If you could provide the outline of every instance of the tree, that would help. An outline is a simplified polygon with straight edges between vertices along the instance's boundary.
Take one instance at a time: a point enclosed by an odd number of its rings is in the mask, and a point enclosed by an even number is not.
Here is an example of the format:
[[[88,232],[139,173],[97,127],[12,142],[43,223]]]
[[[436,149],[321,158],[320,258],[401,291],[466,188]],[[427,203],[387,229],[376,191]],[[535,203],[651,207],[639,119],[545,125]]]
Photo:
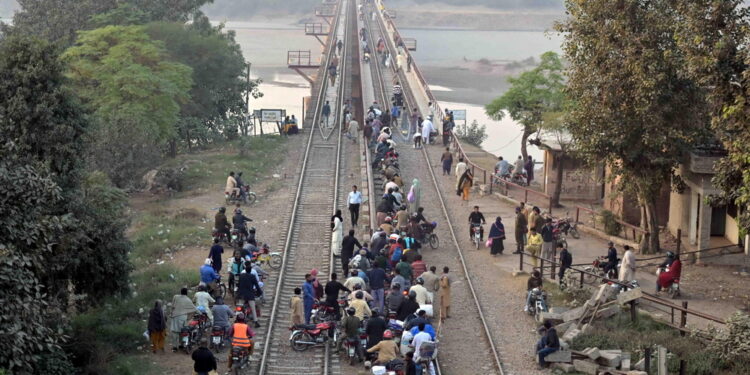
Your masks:
[[[116,185],[124,186],[132,182],[134,177],[160,156],[161,149],[175,134],[181,104],[187,101],[192,83],[190,67],[169,61],[162,43],[152,41],[141,26],[110,26],[81,33],[76,45],[68,49],[62,57],[69,65],[69,75],[73,86],[94,114],[95,126],[89,134],[92,148],[90,161],[96,169],[106,171]]]
[[[532,70],[522,73],[517,77],[512,77],[508,79],[511,86],[505,94],[485,106],[485,110],[488,116],[498,121],[504,119],[506,110],[514,121],[524,126],[521,142],[521,152],[525,161],[528,157],[527,148],[528,137],[539,129],[543,125],[545,113],[558,111],[562,102],[564,83],[564,78],[562,74],[563,65],[558,55],[553,52],[547,52],[542,55],[540,64]]]
[[[552,154],[556,177],[557,182],[551,198],[551,204],[556,207],[560,207],[560,200],[565,167],[565,161],[573,154],[575,149],[573,140],[570,134],[570,128],[574,126],[570,121],[569,113],[571,104],[566,104],[563,111],[547,113],[544,117],[544,136],[553,140],[555,144],[555,148],[541,139],[530,141],[533,144],[549,150],[556,150]]]
[[[147,25],[146,30],[152,39],[164,42],[167,51],[172,59],[191,67],[194,84],[190,92],[190,99],[181,106],[180,119],[178,123],[178,134],[181,141],[188,149],[195,144],[206,144],[216,137],[220,137],[227,131],[236,133],[236,129],[228,129],[237,125],[229,119],[244,117],[245,105],[243,96],[246,86],[244,77],[246,65],[241,49],[234,39],[234,33],[223,33],[222,26],[214,27],[206,21],[187,26],[181,24],[160,22]]]
[[[13,20],[13,29],[20,35],[29,34],[65,46],[69,46],[76,40],[78,31],[90,28],[90,20],[92,16],[114,9],[117,5],[117,0],[18,0],[21,10],[15,13]]]
[[[713,181],[714,185],[721,190],[720,194],[709,197],[712,205],[724,205],[735,204],[740,207],[739,226],[742,234],[750,233],[750,146],[750,78],[750,51],[747,42],[750,32],[750,11],[741,0],[695,0],[678,2],[680,21],[677,36],[679,46],[687,55],[686,74],[697,81],[703,87],[710,88],[707,92],[712,130],[729,155],[718,163]]]
[[[577,148],[592,163],[605,163],[612,179],[618,181],[619,191],[634,193],[642,207],[642,225],[649,233],[642,239],[642,251],[658,251],[659,243],[656,201],[662,187],[678,177],[672,175],[683,157],[705,134],[706,123],[704,91],[682,74],[684,59],[674,39],[677,21],[670,0],[595,0],[583,1],[567,0],[566,5],[569,18],[556,27],[565,33],[564,49],[570,62],[568,91],[576,105],[571,114],[571,119],[575,126],[570,129]]]
[[[186,22],[205,4],[212,2],[212,0],[18,0],[21,10],[14,15],[13,27],[20,35],[27,34],[36,36],[68,47],[76,41],[78,31],[91,29],[97,27],[114,24],[121,25],[130,25],[139,19],[143,23],[154,21]]]

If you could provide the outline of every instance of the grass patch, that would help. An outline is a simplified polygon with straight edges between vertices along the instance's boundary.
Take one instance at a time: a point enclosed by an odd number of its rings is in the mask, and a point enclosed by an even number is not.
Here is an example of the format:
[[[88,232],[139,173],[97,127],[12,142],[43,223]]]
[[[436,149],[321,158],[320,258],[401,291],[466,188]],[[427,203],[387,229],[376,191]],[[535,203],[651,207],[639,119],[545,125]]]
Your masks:
[[[137,268],[153,263],[156,259],[160,258],[167,249],[173,252],[184,247],[204,243],[209,244],[211,223],[207,224],[201,223],[202,215],[194,210],[183,210],[173,214],[162,213],[161,215],[147,213],[135,219],[134,225],[138,228],[131,237],[134,245],[134,249],[131,254],[131,260]]]
[[[245,141],[245,156],[240,156],[239,147],[239,141],[223,144],[207,151],[204,155],[182,155],[166,164],[170,166],[187,165],[183,179],[184,190],[187,191],[224,185],[229,171],[243,172],[243,180],[252,186],[262,179],[273,167],[279,165],[286,151],[286,140],[282,137],[275,135],[254,136]]]

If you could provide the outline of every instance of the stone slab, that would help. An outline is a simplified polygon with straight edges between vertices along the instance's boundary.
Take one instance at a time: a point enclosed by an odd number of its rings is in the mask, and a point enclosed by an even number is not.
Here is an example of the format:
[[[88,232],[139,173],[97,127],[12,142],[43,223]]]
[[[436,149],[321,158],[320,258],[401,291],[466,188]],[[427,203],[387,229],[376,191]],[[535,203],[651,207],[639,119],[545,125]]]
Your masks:
[[[630,290],[618,294],[617,298],[618,304],[620,304],[621,305],[637,299],[642,297],[643,293],[641,288],[638,288]]]
[[[545,357],[545,362],[561,362],[570,363],[572,360],[572,352],[568,350],[559,350]]]
[[[576,370],[585,374],[596,375],[598,374],[599,365],[595,363],[585,360],[573,360],[573,364]]]
[[[599,319],[605,319],[610,317],[620,312],[620,309],[621,311],[620,305],[612,305],[604,309],[598,311],[596,317]]]
[[[567,330],[561,339],[567,342],[572,342],[577,336],[581,334],[581,331],[575,327],[571,327],[568,331]]]
[[[620,366],[621,361],[622,357],[622,352],[618,350],[600,350],[600,356],[597,360],[598,363],[602,365],[616,368]]]
[[[600,356],[599,349],[597,348],[588,348],[582,352],[585,355],[592,360],[595,360],[599,358]]]
[[[551,366],[552,369],[556,369],[560,370],[565,373],[570,373],[576,371],[574,366],[572,364],[568,363],[553,363]]]
[[[568,322],[580,319],[584,311],[586,306],[581,306],[562,313],[562,317],[564,322]]]
[[[554,325],[558,324],[563,322],[562,314],[549,312],[544,312],[537,314],[537,321],[541,323],[546,322],[544,321],[548,320]]]

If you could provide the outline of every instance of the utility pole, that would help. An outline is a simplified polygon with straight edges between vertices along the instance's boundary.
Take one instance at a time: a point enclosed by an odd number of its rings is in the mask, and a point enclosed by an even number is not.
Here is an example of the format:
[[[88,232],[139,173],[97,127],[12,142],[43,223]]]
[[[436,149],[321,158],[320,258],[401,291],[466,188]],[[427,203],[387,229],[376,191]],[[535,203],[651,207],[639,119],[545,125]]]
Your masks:
[[[246,80],[246,86],[247,84],[245,99],[246,108],[246,112],[248,115],[251,113],[249,107],[249,101],[251,89],[250,76],[251,63],[249,62],[247,63]],[[246,116],[245,122],[243,128],[243,135],[248,135],[247,133],[248,121]]]

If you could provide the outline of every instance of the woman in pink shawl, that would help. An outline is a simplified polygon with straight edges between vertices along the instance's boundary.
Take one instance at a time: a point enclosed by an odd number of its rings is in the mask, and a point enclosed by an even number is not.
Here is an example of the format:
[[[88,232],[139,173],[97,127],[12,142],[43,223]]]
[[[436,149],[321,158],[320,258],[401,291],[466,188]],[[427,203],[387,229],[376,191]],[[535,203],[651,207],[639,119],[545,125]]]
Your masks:
[[[324,298],[324,290],[323,286],[319,281],[317,277],[318,273],[318,269],[312,269],[310,272],[311,276],[312,274],[313,280],[314,298],[318,300],[323,300]]]

